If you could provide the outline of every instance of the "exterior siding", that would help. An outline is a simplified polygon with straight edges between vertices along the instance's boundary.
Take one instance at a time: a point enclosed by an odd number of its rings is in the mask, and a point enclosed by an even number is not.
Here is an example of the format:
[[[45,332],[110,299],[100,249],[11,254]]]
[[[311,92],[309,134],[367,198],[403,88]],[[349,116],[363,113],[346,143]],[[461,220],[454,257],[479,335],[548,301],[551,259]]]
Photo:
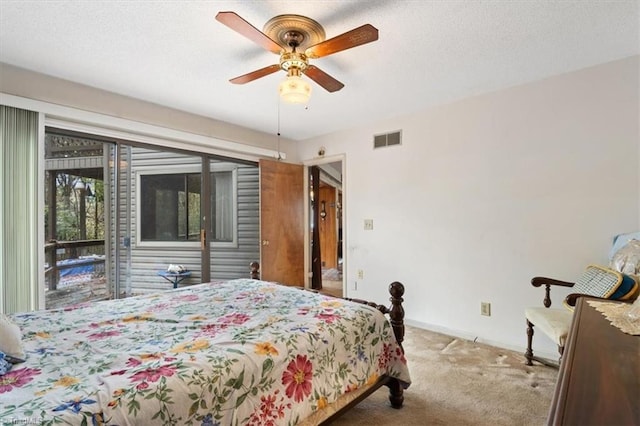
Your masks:
[[[192,272],[192,276],[183,281],[181,285],[197,284],[202,281],[199,244],[186,244],[178,243],[170,247],[141,246],[138,242],[137,179],[138,173],[143,171],[160,170],[165,173],[191,166],[199,168],[202,157],[153,150],[135,147],[131,149],[130,171],[121,173],[120,188],[120,211],[121,219],[118,228],[120,247],[120,272],[121,288],[127,295],[144,293],[171,288],[172,284],[156,273],[165,270],[169,264],[182,264]],[[233,164],[237,169],[237,196],[238,208],[237,247],[216,247],[215,242],[211,249],[211,279],[216,280],[225,280],[249,276],[249,262],[259,259],[259,187],[257,166],[215,161],[218,163]],[[132,244],[128,250],[122,243],[128,235]]]
[[[249,277],[249,264],[253,261],[259,261],[259,172],[257,166],[238,165],[237,176],[238,223],[237,248],[222,248],[212,247],[211,254],[211,278],[215,280],[224,280]]]

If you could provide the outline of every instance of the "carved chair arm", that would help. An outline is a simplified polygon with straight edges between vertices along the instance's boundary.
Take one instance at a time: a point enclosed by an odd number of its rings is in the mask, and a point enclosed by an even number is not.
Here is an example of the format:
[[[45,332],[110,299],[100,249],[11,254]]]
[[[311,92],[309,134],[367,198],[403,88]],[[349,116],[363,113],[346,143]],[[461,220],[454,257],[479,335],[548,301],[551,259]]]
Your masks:
[[[531,284],[535,287],[545,286],[545,297],[543,301],[544,306],[548,308],[551,306],[550,289],[551,285],[566,287],[573,287],[575,283],[555,279],[546,277],[535,277],[531,279]]]
[[[568,282],[546,277],[535,277],[531,280],[531,284],[536,287],[540,287],[542,285],[554,285],[568,287],[573,287],[575,283],[573,282]]]

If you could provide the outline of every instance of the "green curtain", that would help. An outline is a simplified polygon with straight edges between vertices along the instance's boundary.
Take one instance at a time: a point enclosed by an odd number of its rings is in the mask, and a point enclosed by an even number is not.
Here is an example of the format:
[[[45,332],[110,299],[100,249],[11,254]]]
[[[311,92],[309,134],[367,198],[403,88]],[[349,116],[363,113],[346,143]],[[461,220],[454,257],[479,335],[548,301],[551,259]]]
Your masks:
[[[0,198],[2,202],[0,209],[0,312],[8,313],[28,311],[38,309],[38,259],[39,255],[38,228],[38,181],[44,178],[38,168],[38,113],[0,105]]]

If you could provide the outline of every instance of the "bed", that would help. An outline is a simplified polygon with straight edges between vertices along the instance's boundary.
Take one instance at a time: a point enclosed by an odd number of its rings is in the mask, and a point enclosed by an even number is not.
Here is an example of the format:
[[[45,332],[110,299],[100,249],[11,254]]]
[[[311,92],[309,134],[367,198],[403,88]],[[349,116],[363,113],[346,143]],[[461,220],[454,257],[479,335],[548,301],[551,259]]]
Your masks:
[[[401,343],[404,331],[401,301],[404,290],[401,283],[390,284],[391,308],[361,301],[341,299],[254,279],[240,279],[223,282],[212,282],[153,294],[81,305],[69,308],[11,315],[11,319],[22,329],[26,359],[0,378],[0,420],[43,424],[176,424],[199,425],[317,424],[334,418],[384,384],[389,387],[391,406],[402,407],[404,389],[411,383]],[[382,312],[390,314],[389,321]]]

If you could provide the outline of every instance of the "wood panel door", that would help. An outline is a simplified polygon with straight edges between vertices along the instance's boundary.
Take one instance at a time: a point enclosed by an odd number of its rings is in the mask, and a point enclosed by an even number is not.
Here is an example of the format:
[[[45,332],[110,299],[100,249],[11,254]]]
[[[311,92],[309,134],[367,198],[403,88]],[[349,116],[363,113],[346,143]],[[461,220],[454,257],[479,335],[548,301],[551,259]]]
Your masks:
[[[338,241],[337,218],[336,206],[337,196],[337,189],[331,186],[325,184],[321,184],[319,192],[320,214],[320,218],[318,222],[320,238],[320,249],[322,262],[322,266],[329,269],[334,268],[338,268],[338,255],[337,251]]]
[[[304,286],[304,234],[305,230],[304,217],[304,193],[303,166],[269,160],[260,160],[260,224],[261,246],[261,279],[288,285]]]

